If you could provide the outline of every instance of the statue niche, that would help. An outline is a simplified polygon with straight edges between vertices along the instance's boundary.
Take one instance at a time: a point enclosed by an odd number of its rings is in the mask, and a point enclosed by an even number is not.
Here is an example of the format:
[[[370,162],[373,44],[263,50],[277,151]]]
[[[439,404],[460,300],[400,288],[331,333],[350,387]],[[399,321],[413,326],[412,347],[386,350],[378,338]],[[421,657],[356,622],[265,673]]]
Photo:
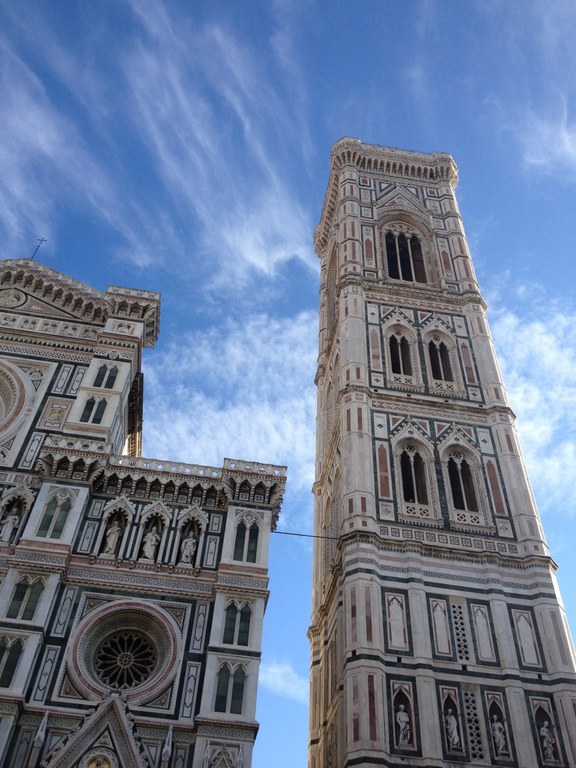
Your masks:
[[[118,555],[119,547],[124,531],[124,517],[121,512],[115,512],[108,519],[102,543],[101,551],[101,555],[107,557],[115,557]]]
[[[155,515],[148,520],[142,538],[139,556],[139,559],[144,561],[155,562],[158,553],[158,549],[162,538],[163,526],[162,520]]]
[[[180,545],[178,561],[178,565],[193,567],[196,561],[196,556],[198,548],[199,535],[198,522],[192,521],[182,528],[181,540]]]

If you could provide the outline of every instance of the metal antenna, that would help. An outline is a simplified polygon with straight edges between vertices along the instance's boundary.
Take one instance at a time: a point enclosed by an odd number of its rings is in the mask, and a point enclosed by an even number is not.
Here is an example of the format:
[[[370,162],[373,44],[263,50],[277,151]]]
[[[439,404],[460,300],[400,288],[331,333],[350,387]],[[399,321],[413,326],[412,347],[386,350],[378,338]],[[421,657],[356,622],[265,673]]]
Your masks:
[[[46,238],[42,237],[38,239],[38,244],[35,249],[32,255],[31,260],[34,260],[36,254],[40,247],[46,242],[47,242]]]

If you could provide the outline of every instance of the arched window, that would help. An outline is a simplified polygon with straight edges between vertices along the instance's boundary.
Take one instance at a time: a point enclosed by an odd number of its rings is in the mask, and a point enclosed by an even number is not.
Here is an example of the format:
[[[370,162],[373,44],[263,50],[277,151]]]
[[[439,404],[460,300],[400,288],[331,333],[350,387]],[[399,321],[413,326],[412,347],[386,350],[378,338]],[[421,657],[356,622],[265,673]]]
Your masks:
[[[257,549],[259,533],[259,529],[257,525],[253,524],[249,530],[248,543],[246,557],[247,562],[256,562],[257,556]]]
[[[232,674],[228,664],[223,664],[218,671],[218,679],[216,683],[216,700],[214,704],[214,708],[216,712],[230,712],[235,715],[242,715],[242,704],[244,697],[244,684],[246,680],[246,674],[241,667],[237,667]]]
[[[101,424],[103,417],[107,404],[106,400],[102,399],[98,402],[94,414],[92,418],[92,424]]]
[[[3,636],[0,639],[0,687],[4,688],[10,686],[22,651],[22,641],[19,639],[13,640]]]
[[[122,479],[120,491],[122,495],[130,496],[132,492],[133,482],[131,476],[128,476]]]
[[[88,423],[95,407],[95,398],[91,397],[86,402],[82,413],[80,417],[80,422],[84,423]]]
[[[70,466],[70,462],[68,458],[65,457],[58,462],[56,468],[56,477],[67,477],[69,470]]]
[[[246,526],[244,522],[240,522],[236,530],[236,534],[233,559],[236,560],[244,560],[244,553],[246,534]]]
[[[71,507],[71,501],[68,497],[58,496],[54,496],[47,504],[41,519],[36,535],[40,537],[46,537],[54,539],[60,538]]]
[[[94,387],[100,387],[102,386],[107,373],[108,369],[106,365],[101,365],[98,370],[94,382]]]
[[[86,423],[101,424],[107,404],[106,399],[100,399],[97,403],[96,398],[92,397],[87,400],[80,418],[80,422]]]
[[[425,472],[425,465],[421,455],[413,446],[409,445],[402,452],[400,459],[400,463],[402,479],[403,498],[405,502],[410,503],[416,502],[425,505],[429,504]]]
[[[230,706],[230,712],[234,714],[241,714],[242,709],[245,681],[245,673],[242,667],[237,667],[234,673],[232,683],[232,692]]]
[[[415,235],[408,237],[403,233],[388,231],[385,236],[385,245],[389,278],[420,283],[427,283],[422,248],[419,238]]]
[[[106,379],[104,383],[104,388],[109,389],[113,389],[116,379],[118,375],[118,368],[114,365],[109,371]]]
[[[226,712],[227,710],[229,685],[230,681],[230,667],[225,663],[220,669],[218,673],[217,680],[215,707],[215,711],[220,712]]]
[[[242,520],[237,527],[235,540],[233,560],[245,561],[255,563],[257,559],[257,552],[259,532],[258,524],[254,523],[248,528]]]
[[[240,485],[238,498],[241,500],[250,500],[251,492],[251,488],[250,484],[246,481],[245,481]]]
[[[238,666],[232,675],[229,665],[224,663],[218,672],[215,705],[215,711],[220,712],[229,712],[233,714],[241,714],[243,701],[245,682],[245,673],[243,668]]]
[[[452,497],[453,505],[456,510],[472,511],[474,512],[478,511],[478,502],[471,467],[465,458],[460,454],[452,454],[448,461],[448,473]]]
[[[43,583],[40,579],[30,583],[28,578],[26,577],[18,582],[15,588],[10,605],[6,614],[7,618],[26,620],[32,620],[39,600],[43,590]]]
[[[251,615],[251,611],[250,607],[246,605],[239,611],[235,604],[231,604],[226,608],[224,635],[223,636],[223,643],[230,644],[235,644],[243,646],[248,646]]]
[[[448,348],[444,342],[436,337],[428,343],[430,363],[432,376],[435,380],[453,382],[453,376],[450,358],[450,354]]]
[[[404,520],[424,520],[436,524],[441,523],[441,514],[435,472],[435,464],[429,447],[415,439],[405,438],[394,448],[394,459],[396,494],[398,501],[398,512]]]
[[[389,337],[389,347],[392,373],[408,376],[412,376],[412,366],[409,343],[405,336],[397,333]]]

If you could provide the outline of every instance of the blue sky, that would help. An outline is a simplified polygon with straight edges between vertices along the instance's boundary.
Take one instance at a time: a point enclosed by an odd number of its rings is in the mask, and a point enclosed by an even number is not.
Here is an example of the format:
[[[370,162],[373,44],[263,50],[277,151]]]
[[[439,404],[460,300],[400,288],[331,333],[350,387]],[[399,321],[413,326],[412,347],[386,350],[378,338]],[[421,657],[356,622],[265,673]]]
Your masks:
[[[311,533],[318,273],[311,237],[321,214],[331,144],[344,135],[383,145],[452,153],[460,172],[458,199],[483,292],[489,302],[492,328],[534,486],[572,624],[576,628],[576,520],[573,485],[576,456],[576,313],[574,284],[576,167],[576,6],[567,0],[321,0],[131,0],[2,0],[0,6],[0,244],[5,258],[30,257],[40,236],[48,239],[37,256],[43,263],[103,290],[111,283],[163,292],[160,344],[146,355],[145,456],[219,465],[224,455],[289,465],[289,482],[280,529],[295,533]],[[302,766],[306,763],[308,643],[306,637],[310,606],[311,548],[308,539],[274,534],[270,553],[271,595],[266,619],[255,768]]]

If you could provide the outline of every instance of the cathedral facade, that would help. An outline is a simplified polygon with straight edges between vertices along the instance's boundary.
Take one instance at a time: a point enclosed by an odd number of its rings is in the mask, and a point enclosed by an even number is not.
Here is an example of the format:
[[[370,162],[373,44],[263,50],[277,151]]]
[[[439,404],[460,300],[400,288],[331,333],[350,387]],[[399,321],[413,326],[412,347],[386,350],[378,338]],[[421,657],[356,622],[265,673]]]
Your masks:
[[[346,138],[333,146],[329,184],[314,244],[321,263],[315,527],[312,621],[309,768],[342,768],[350,766],[452,766],[463,763],[494,766],[576,766],[576,684],[575,653],[555,579],[555,571],[532,494],[473,267],[455,195],[457,170],[451,156],[389,149]]]
[[[258,727],[255,710],[263,618],[268,595],[268,538],[276,523],[285,482],[285,467],[227,459],[218,467],[141,458],[143,376],[140,369],[143,350],[155,344],[159,322],[159,294],[115,287],[103,293],[30,260],[0,262],[0,733],[0,765],[11,768],[248,768]]]

